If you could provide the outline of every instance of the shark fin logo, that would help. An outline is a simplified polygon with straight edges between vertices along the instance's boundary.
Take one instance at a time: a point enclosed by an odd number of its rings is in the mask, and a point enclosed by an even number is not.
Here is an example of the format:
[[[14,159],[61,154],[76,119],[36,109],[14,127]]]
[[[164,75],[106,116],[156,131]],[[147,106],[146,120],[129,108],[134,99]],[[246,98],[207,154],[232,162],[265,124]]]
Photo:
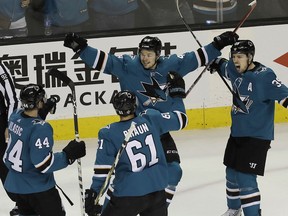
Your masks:
[[[151,83],[147,83],[141,82],[141,83],[143,87],[144,91],[139,91],[139,93],[140,93],[148,98],[143,104],[144,106],[148,106],[150,103],[154,106],[157,102],[162,102],[167,100],[167,92],[166,94],[167,87],[165,86],[163,90],[155,78],[151,77]]]
[[[243,79],[241,78],[237,78],[234,83],[233,86],[233,90],[234,88],[235,95],[233,95],[233,104],[232,109],[235,114],[238,112],[240,112],[244,113],[249,114],[249,109],[253,102],[254,101],[249,98],[249,95],[242,95],[239,90],[240,87],[242,83]],[[252,92],[252,82],[251,84],[250,82],[248,87],[251,92]]]

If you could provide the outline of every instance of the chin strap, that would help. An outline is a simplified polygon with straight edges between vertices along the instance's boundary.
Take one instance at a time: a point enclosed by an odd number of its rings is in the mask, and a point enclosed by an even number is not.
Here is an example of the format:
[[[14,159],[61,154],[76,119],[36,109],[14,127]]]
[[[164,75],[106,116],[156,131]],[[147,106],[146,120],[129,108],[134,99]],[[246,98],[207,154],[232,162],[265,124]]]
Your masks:
[[[250,55],[252,54],[247,54],[248,59],[247,62],[247,66],[244,72],[244,73],[248,71],[248,67],[249,68],[252,63],[253,65],[253,55],[250,63],[249,62],[249,55]],[[253,69],[253,68],[252,67],[252,69]]]

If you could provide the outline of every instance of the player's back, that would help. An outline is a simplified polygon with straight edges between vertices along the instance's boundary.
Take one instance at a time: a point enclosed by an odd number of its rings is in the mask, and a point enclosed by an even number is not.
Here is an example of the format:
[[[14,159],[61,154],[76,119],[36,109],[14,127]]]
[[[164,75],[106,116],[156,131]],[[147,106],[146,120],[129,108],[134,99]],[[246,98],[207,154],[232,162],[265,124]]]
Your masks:
[[[129,121],[123,121],[111,124],[110,127],[101,130],[99,134],[99,139],[109,140],[109,145],[103,145],[104,150],[108,155],[115,156],[123,141],[132,121],[136,123],[136,127],[122,155],[115,170],[115,178],[113,182],[115,196],[139,196],[164,189],[167,185],[167,166],[165,157],[160,140],[160,129],[156,125],[152,125],[146,118],[139,116]],[[97,156],[101,157],[98,151]],[[108,146],[109,149],[105,149]]]
[[[34,167],[43,162],[43,157],[47,157],[53,145],[52,141],[52,128],[48,123],[38,118],[30,117],[24,114],[22,110],[18,110],[11,115],[8,123],[9,135],[9,140],[8,147],[5,154],[5,163],[9,170],[9,172],[5,183],[5,187],[9,192],[22,193],[32,193],[42,191],[49,189],[55,185],[53,173],[42,173]]]

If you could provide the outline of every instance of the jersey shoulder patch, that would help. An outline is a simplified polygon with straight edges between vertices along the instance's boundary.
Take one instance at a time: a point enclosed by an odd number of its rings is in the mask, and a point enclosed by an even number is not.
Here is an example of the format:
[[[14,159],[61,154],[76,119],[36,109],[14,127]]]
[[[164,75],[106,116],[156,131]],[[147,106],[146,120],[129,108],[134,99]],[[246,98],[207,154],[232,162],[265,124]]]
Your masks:
[[[37,124],[42,125],[43,125],[47,123],[48,122],[43,121],[45,120],[39,119],[35,119],[33,120],[32,121],[33,126],[34,125],[39,125]]]

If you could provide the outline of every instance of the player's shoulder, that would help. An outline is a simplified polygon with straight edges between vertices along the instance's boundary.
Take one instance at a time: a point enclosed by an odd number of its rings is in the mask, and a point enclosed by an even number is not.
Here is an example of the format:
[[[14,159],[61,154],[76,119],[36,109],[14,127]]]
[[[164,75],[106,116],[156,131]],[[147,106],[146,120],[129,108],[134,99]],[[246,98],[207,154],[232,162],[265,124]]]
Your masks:
[[[130,65],[130,67],[133,66],[138,67],[136,66],[141,65],[141,63],[139,59],[139,56],[137,55],[124,54],[122,55],[110,55],[116,57],[116,59],[120,61],[126,65]]]
[[[38,136],[40,137],[45,135],[45,136],[50,134],[51,136],[53,133],[53,129],[51,125],[47,122],[43,120],[40,118],[36,118],[24,116],[21,112],[15,112],[10,116],[9,123],[8,128],[9,126],[9,130],[14,132],[20,130],[18,131],[22,131],[23,137],[26,136],[31,136],[33,133],[33,137]]]
[[[11,113],[10,118],[10,120],[18,117],[21,112],[23,112],[23,110],[21,109],[16,109]]]
[[[25,124],[27,128],[31,127],[31,132],[33,132],[33,134],[38,134],[38,136],[42,136],[45,135],[45,136],[49,134],[53,134],[53,129],[49,122],[45,122],[47,121],[40,119],[42,118],[32,118],[29,120],[27,119]]]
[[[145,110],[140,113],[139,115],[143,117],[147,117],[151,116],[160,115],[161,113],[161,112],[155,109],[154,109],[149,108]]]
[[[254,72],[256,76],[263,79],[264,80],[272,80],[276,78],[276,75],[272,69],[260,63],[256,62],[255,65],[256,65],[255,70]]]
[[[40,118],[33,118],[35,119],[31,119],[31,121],[32,125],[33,125],[37,127],[45,127],[43,128],[47,127],[51,127],[50,123]]]
[[[109,137],[110,132],[111,133],[114,123],[107,125],[101,128],[98,133],[98,137]]]
[[[136,62],[139,57],[140,56],[136,55],[131,54],[133,55],[129,54],[124,54],[116,57],[121,58],[128,62]]]
[[[154,123],[156,124],[161,122],[164,118],[165,120],[165,113],[161,113],[159,110],[153,109],[147,109],[143,111],[140,114],[141,117],[145,119],[149,122],[153,124]]]
[[[178,58],[182,58],[183,56],[184,55],[170,54],[168,55],[164,55],[159,57],[159,60],[158,60],[160,64],[163,63],[161,64],[165,63],[166,64],[168,62],[172,62],[178,59]]]
[[[271,73],[271,72],[274,73],[272,69],[266,66],[265,65],[258,62],[254,62],[255,66],[255,67],[254,71],[258,74],[263,75]]]

